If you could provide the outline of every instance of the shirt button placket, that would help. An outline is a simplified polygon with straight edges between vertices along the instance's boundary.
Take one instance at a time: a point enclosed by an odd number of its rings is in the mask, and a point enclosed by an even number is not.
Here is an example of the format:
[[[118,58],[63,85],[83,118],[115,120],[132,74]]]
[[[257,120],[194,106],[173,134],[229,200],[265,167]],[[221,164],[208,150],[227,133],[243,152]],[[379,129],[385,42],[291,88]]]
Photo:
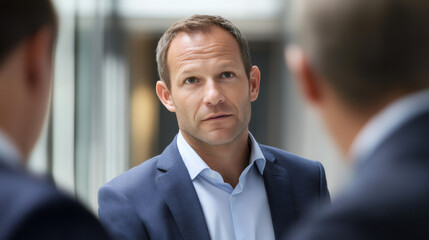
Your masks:
[[[237,201],[237,197],[234,193],[230,198],[230,206],[232,218],[233,222],[234,236],[236,240],[241,238],[238,227],[239,226],[237,222],[237,217],[235,213],[235,204]]]

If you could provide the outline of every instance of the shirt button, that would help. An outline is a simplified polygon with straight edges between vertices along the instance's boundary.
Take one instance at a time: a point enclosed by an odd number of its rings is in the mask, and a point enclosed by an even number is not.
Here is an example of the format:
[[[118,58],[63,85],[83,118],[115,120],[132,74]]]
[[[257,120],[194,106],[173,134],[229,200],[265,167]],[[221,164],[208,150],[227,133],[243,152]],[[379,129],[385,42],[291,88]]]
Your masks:
[[[236,202],[236,197],[231,197],[231,201],[234,202]]]
[[[213,179],[217,176],[216,175],[213,171],[212,173],[210,173],[209,177]]]

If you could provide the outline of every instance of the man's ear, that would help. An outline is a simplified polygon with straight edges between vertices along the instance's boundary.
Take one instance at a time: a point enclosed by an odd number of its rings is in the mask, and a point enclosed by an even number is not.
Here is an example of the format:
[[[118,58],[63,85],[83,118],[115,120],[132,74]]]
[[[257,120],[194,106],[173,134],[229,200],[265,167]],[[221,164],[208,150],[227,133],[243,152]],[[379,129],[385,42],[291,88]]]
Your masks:
[[[167,86],[165,82],[161,80],[158,80],[156,86],[156,92],[158,97],[164,106],[171,112],[175,112],[175,108],[174,103],[171,96],[170,91]]]
[[[309,62],[302,49],[297,46],[288,46],[285,51],[285,56],[287,64],[294,77],[296,83],[302,97],[307,101],[312,104],[318,104],[322,99],[322,91],[319,77],[314,70]]]
[[[47,85],[49,86],[51,79],[53,61],[53,32],[50,27],[44,27],[39,30],[32,36],[26,40],[26,63],[25,67],[26,81],[26,85],[31,92],[38,92],[34,90],[42,88],[43,90]]]
[[[250,89],[250,100],[251,102],[255,101],[258,97],[260,87],[260,83],[261,75],[259,68],[256,66],[252,66],[251,70],[250,71],[250,77],[249,81]]]

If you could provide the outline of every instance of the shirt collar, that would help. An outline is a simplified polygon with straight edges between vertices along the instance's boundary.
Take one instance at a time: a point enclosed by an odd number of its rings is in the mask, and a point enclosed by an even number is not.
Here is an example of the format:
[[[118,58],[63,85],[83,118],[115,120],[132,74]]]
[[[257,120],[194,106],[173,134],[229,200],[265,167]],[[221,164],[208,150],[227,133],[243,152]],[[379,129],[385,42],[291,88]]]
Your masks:
[[[256,141],[252,134],[249,131],[249,139],[251,151],[249,163],[249,165],[252,165],[255,161],[259,172],[262,176],[266,163],[266,160],[259,145]]]
[[[206,169],[210,169],[209,167],[186,141],[180,131],[179,131],[177,139],[177,146],[180,154],[187,168],[191,178],[193,181],[202,171]],[[249,166],[255,163],[257,167],[260,174],[262,175],[266,164],[266,160],[258,144],[250,132],[249,133],[249,140],[251,151],[249,161]]]
[[[13,143],[4,132],[0,129],[0,161],[5,163],[9,165],[10,166],[18,166],[22,164],[20,161],[21,157],[20,153],[19,152]]]
[[[187,168],[191,178],[191,180],[195,179],[199,174],[201,172],[205,169],[209,169],[208,165],[207,165],[195,151],[186,141],[180,131],[179,131],[177,139],[177,146],[180,154]]]
[[[357,163],[361,162],[368,158],[383,141],[391,134],[401,126],[411,119],[423,112],[429,111],[429,89],[403,97],[395,101],[370,120],[359,133],[352,145],[350,153],[351,158]]]

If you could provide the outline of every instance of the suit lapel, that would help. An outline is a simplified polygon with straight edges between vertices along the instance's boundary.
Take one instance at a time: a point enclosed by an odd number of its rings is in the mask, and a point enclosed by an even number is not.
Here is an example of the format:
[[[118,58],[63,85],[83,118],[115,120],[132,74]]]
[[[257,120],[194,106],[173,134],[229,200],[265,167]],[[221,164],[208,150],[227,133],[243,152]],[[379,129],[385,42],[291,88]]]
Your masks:
[[[289,228],[293,223],[294,219],[294,204],[292,188],[288,177],[287,172],[284,168],[276,164],[274,157],[270,156],[264,151],[264,155],[266,155],[267,160],[263,176],[269,204],[276,239],[280,239],[286,233]]]
[[[208,229],[199,199],[184,163],[177,148],[176,141],[176,137],[173,142],[168,146],[161,156],[158,167],[163,173],[156,178],[156,184],[161,194],[171,211],[173,216],[184,239],[190,240],[197,239],[210,239]]]

